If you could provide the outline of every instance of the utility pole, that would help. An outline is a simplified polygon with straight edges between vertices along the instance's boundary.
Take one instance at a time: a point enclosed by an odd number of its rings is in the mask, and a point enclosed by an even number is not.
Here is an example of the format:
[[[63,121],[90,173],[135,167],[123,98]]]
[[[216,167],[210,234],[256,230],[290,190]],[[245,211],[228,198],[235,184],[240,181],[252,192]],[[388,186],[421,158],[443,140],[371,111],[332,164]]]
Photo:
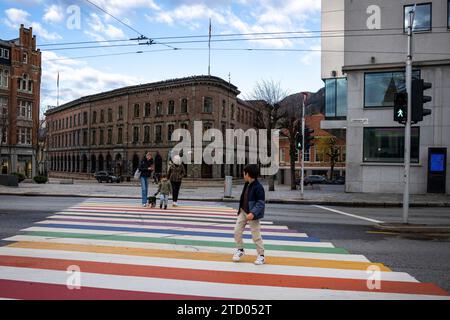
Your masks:
[[[302,95],[303,96],[302,103],[302,132],[302,149],[301,154],[302,152],[301,163],[301,199],[305,198],[304,197],[304,163],[305,143],[305,104],[306,96],[307,96],[305,92],[303,92]]]
[[[403,223],[406,224],[408,223],[409,206],[409,195],[410,173],[410,165],[411,143],[411,130],[412,108],[412,62],[413,58],[412,51],[412,45],[413,25],[415,17],[415,11],[416,7],[415,5],[409,13],[408,40],[408,54],[406,62],[406,86],[408,98],[407,101],[407,117],[405,129],[404,164],[405,162],[404,183],[403,208]]]

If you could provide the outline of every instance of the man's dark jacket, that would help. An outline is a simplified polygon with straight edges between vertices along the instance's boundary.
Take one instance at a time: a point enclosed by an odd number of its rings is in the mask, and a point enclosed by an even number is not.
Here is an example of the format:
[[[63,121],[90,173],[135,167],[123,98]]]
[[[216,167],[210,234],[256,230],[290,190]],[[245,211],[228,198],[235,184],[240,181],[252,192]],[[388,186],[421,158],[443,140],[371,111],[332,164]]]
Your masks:
[[[248,187],[248,205],[249,213],[253,213],[254,217],[253,221],[254,220],[258,220],[264,218],[265,204],[265,192],[263,187],[260,182],[256,179],[251,183],[245,183],[243,191],[240,198],[239,211],[243,206],[243,201],[244,195]]]
[[[141,177],[145,177],[147,178],[151,176],[152,171],[147,168],[154,166],[153,165],[153,159],[147,160],[149,159],[145,158],[140,162],[139,169],[141,172]]]

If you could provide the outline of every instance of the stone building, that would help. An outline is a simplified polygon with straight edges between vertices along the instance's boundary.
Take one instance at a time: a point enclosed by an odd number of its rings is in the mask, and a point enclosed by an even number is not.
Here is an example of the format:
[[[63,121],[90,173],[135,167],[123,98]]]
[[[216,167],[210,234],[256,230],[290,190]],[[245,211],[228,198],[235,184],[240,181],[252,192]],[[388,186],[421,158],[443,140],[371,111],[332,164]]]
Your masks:
[[[211,76],[195,76],[127,87],[80,98],[56,108],[46,111],[47,135],[47,167],[51,177],[91,178],[96,171],[107,170],[126,177],[133,174],[146,151],[151,151],[155,157],[157,150],[162,158],[163,172],[166,168],[170,150],[179,142],[172,142],[170,138],[174,130],[178,128],[188,129],[193,137],[194,121],[202,121],[204,130],[214,128],[224,131],[229,128],[245,130],[255,126],[257,107],[236,98],[241,93],[236,86],[219,78]],[[240,175],[244,165],[193,165],[185,165],[190,178],[220,178],[226,175]]]
[[[36,164],[36,152],[38,140],[40,100],[41,68],[41,52],[36,47],[36,36],[33,36],[32,28],[25,28],[21,24],[19,38],[11,40],[0,40],[0,174],[8,174],[16,172],[25,174],[29,179],[37,175]]]

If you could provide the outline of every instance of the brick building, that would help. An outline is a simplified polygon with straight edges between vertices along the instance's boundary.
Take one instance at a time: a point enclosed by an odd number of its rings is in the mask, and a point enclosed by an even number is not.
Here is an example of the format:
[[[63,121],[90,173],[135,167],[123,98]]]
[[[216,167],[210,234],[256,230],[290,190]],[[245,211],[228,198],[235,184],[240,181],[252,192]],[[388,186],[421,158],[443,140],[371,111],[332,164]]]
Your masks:
[[[314,130],[314,144],[310,149],[305,151],[305,176],[310,175],[321,175],[329,178],[331,169],[329,157],[326,154],[326,150],[327,138],[332,137],[336,138],[336,144],[339,151],[339,158],[334,169],[334,176],[345,176],[345,166],[346,150],[345,137],[336,137],[331,133],[320,128],[321,120],[322,122],[325,118],[324,114],[317,114],[313,115],[307,116],[305,118],[306,127]],[[280,184],[290,184],[290,152],[289,141],[287,137],[280,136],[280,170],[278,174],[278,180]],[[297,152],[296,163],[296,176],[300,177],[301,165],[301,152]]]
[[[36,36],[33,36],[32,28],[25,28],[21,24],[19,38],[11,40],[0,40],[0,171],[1,175],[16,172],[22,173],[30,178],[36,175],[36,163],[37,135],[39,124],[41,69],[41,52],[36,47]]]
[[[223,131],[228,128],[241,128],[245,130],[254,126],[256,119],[256,107],[237,98],[240,92],[236,86],[219,78],[211,76],[194,76],[122,88],[81,98],[46,112],[47,134],[47,166],[51,177],[91,178],[93,172],[105,170],[124,176],[132,175],[147,150],[155,155],[157,150],[162,157],[162,168],[166,169],[170,150],[178,143],[170,141],[171,133],[178,128],[187,128],[193,137],[194,121],[203,121],[203,129],[214,128]],[[243,165],[193,165],[186,165],[188,176],[195,178],[220,178],[226,175],[238,175],[242,174]]]

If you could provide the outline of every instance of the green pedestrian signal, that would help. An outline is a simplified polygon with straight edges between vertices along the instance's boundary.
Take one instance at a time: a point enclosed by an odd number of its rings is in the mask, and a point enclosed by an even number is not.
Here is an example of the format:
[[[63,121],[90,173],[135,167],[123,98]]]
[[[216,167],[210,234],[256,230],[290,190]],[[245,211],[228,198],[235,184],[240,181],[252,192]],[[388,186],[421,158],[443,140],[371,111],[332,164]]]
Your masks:
[[[301,150],[302,148],[302,137],[301,132],[296,132],[295,139],[295,147],[297,150]]]
[[[395,94],[394,103],[394,121],[398,122],[402,124],[406,124],[407,120],[407,93],[405,92],[402,92]]]

